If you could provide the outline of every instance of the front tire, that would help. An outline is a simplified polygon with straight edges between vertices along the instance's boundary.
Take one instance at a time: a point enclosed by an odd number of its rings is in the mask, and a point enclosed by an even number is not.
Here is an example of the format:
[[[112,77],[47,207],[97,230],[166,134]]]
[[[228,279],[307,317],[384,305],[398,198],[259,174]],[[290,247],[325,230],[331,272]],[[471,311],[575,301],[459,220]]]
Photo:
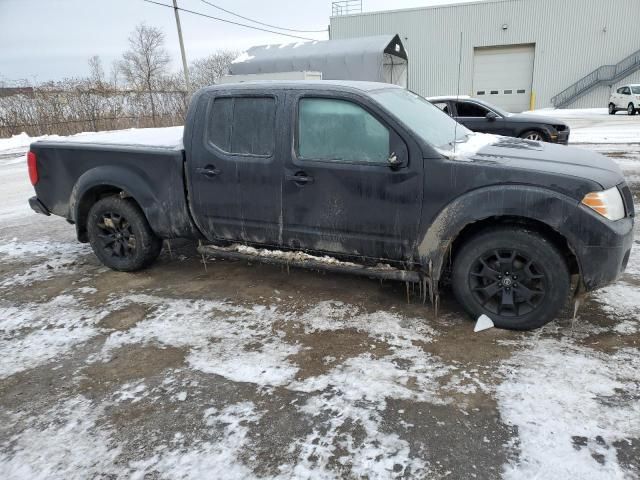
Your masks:
[[[545,142],[549,140],[545,136],[542,132],[535,130],[531,130],[525,132],[520,135],[520,138],[531,141]]]
[[[87,228],[89,241],[95,254],[104,265],[114,270],[129,272],[145,268],[158,258],[162,248],[162,240],[153,233],[143,212],[133,200],[116,197],[108,197],[100,200],[93,205],[88,213]]]
[[[615,115],[617,111],[617,110],[614,103],[610,103],[608,107],[608,111],[609,115]]]
[[[627,114],[631,116],[636,115],[637,110],[634,107],[633,103],[629,103],[629,104],[627,108]]]
[[[504,227],[482,232],[468,240],[455,256],[452,275],[453,291],[459,302],[475,320],[483,313],[493,320],[495,326],[506,329],[528,330],[540,327],[553,320],[566,303],[570,290],[570,274],[564,257],[554,245],[545,238],[535,232],[515,227]]]

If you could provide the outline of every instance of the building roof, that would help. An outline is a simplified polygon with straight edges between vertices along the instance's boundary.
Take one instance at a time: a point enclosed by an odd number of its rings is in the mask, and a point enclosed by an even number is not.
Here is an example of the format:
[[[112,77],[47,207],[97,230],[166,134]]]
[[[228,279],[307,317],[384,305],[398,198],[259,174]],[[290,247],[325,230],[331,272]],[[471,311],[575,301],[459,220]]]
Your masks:
[[[340,79],[359,80],[376,80],[383,81],[383,64],[385,55],[391,55],[407,61],[406,51],[398,35],[378,35],[374,36],[336,40],[301,42],[290,44],[255,46],[243,53],[230,65],[230,75],[236,75],[283,72],[317,71],[322,72],[324,80]]]
[[[250,89],[261,88],[266,90],[271,89],[297,89],[312,88],[326,90],[341,90],[348,89],[364,91],[371,91],[384,89],[403,88],[397,85],[378,82],[344,80],[259,80],[253,81],[234,83],[226,83],[205,87],[204,90],[246,89]]]

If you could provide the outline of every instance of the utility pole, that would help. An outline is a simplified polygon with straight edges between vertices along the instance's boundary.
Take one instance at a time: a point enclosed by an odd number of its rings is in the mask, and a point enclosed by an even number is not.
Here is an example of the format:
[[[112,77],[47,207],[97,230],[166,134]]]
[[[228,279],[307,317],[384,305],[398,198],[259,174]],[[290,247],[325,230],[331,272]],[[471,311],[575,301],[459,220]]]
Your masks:
[[[186,88],[189,93],[191,91],[190,84],[187,62],[182,33],[177,2],[177,0],[173,0],[174,11],[176,20],[177,29],[179,40],[185,80]]]

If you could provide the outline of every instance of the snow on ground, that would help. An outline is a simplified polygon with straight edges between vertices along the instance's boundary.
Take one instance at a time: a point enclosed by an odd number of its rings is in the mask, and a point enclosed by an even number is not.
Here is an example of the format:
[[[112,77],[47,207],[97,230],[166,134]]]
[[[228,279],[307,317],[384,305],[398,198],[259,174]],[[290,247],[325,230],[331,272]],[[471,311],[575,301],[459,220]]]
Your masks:
[[[0,440],[0,467],[4,480],[25,479],[34,480],[97,478],[107,478],[115,475],[118,470],[114,465],[115,460],[121,452],[120,448],[114,445],[111,439],[111,429],[103,427],[98,428],[97,423],[103,411],[103,407],[97,406],[82,396],[74,396],[35,416],[26,416],[15,413],[11,415],[12,420],[23,423],[26,428],[17,435]]]
[[[43,364],[54,359],[59,359],[75,346],[84,343],[99,333],[96,323],[109,312],[89,308],[76,298],[70,295],[61,295],[47,302],[16,305],[0,300],[0,353],[3,359],[0,363],[0,379]]]
[[[0,245],[0,259],[6,262],[17,261],[22,261],[26,258],[36,260],[21,272],[0,280],[0,288],[21,285],[28,285],[57,276],[65,275],[75,272],[79,260],[91,251],[89,244],[37,241],[20,242],[14,239],[7,243]]]
[[[529,348],[517,353],[500,367],[507,378],[497,388],[497,397],[502,418],[508,423],[518,427],[520,455],[519,461],[507,465],[504,478],[514,480],[523,478],[558,479],[580,478],[594,480],[626,477],[618,463],[612,443],[640,436],[640,401],[622,392],[638,392],[640,361],[637,349],[623,349],[616,354],[616,361],[612,362],[609,355],[600,354],[589,349],[576,347],[569,342],[561,340],[542,339]]]
[[[614,144],[640,143],[640,116],[631,116],[620,113],[610,116],[605,108],[594,108],[590,109],[542,109],[526,112],[527,114],[544,115],[563,120],[571,127],[570,144],[597,144],[601,143]]]

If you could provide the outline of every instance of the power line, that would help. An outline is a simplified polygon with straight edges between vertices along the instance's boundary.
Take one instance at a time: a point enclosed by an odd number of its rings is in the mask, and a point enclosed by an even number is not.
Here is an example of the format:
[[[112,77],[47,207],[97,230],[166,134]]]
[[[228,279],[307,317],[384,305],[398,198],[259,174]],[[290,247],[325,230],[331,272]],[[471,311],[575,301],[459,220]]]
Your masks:
[[[249,25],[213,16],[208,15],[203,13],[179,7],[178,10],[211,19],[235,25],[243,27],[289,37],[303,40],[307,40],[312,41],[316,39],[284,33]],[[143,0],[145,2],[169,8],[173,9],[173,6],[164,4],[153,0]]]
[[[210,2],[206,0],[200,0],[204,3],[215,8],[224,12],[251,22],[276,29],[294,32],[311,33],[323,33],[327,32],[327,29],[319,30],[299,30],[282,27],[277,26],[258,21],[241,15],[231,11],[223,8]]]

